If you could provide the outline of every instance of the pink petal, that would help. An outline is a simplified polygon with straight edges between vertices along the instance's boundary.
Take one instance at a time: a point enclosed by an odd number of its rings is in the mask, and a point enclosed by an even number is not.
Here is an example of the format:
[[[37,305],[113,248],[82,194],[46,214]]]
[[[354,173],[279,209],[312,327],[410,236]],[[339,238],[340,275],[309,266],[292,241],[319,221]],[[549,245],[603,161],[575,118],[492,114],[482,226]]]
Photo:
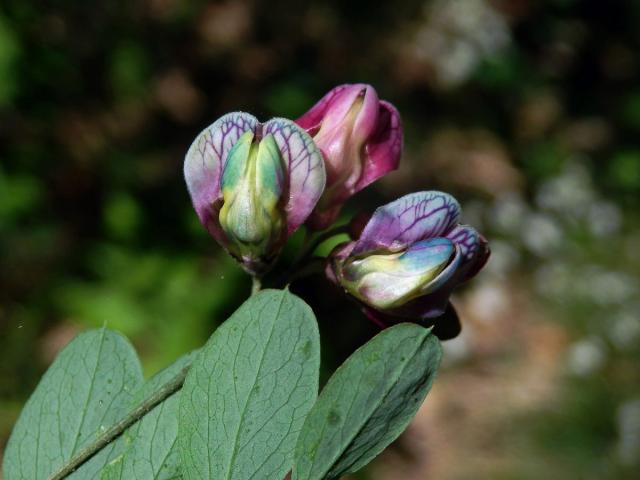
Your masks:
[[[389,172],[398,169],[401,156],[403,143],[403,134],[401,121],[399,113],[393,105],[385,101],[380,101],[379,105],[378,122],[376,130],[370,138],[365,150],[365,163],[363,167],[363,174],[354,189],[354,193],[361,190]]]

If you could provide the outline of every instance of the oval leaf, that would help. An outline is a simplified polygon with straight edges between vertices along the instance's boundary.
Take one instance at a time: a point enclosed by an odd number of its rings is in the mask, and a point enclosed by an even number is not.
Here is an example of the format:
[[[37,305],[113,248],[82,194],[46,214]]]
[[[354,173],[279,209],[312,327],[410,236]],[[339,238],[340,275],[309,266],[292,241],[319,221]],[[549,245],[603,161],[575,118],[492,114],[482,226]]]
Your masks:
[[[126,439],[127,447],[123,454],[104,468],[101,480],[171,480],[182,478],[180,462],[177,444],[179,398],[181,390],[180,389],[150,411],[123,435]],[[190,365],[197,352],[192,352],[182,357],[165,369],[155,375],[146,382],[135,396],[131,405],[132,409],[177,375],[182,369]]]
[[[431,386],[441,359],[441,347],[436,337],[430,334],[430,330],[414,324],[399,324],[383,331],[355,352],[331,377],[304,423],[296,448],[293,480],[331,479],[356,471],[368,463],[403,432],[424,400]]]
[[[74,338],[62,351],[45,374],[20,415],[7,446],[4,463],[4,475],[6,480],[23,480],[46,479],[67,462],[82,448],[96,439],[99,434],[116,422],[126,413],[131,403],[132,395],[142,383],[143,379],[140,363],[131,344],[121,335],[103,328],[83,333]],[[105,464],[119,453],[118,448],[123,446],[123,442],[114,442],[73,473],[69,479],[95,479]]]
[[[306,415],[317,397],[319,365],[319,335],[315,318],[310,308],[301,300],[287,291],[265,290],[247,300],[212,336],[195,360],[186,379],[180,399],[178,439],[185,477],[191,479],[283,479],[293,463],[293,452],[298,433]]]

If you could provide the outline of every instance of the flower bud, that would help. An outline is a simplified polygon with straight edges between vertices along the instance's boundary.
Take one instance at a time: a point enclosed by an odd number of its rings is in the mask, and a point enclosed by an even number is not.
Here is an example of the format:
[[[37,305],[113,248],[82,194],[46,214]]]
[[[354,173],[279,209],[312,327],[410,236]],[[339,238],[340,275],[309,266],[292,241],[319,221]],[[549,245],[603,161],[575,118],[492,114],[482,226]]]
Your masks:
[[[268,257],[274,246],[287,231],[282,212],[278,208],[278,203],[282,194],[284,175],[283,161],[273,136],[269,134],[257,142],[254,133],[249,131],[244,133],[230,151],[221,180],[223,203],[219,216],[220,225],[228,237],[230,250],[249,264],[259,263],[260,259]]]
[[[455,311],[448,300],[455,287],[476,275],[490,257],[486,240],[471,227],[457,223],[460,212],[459,203],[446,193],[430,191],[407,195],[376,210],[364,227],[356,240],[338,245],[331,254],[327,268],[327,277],[360,302],[367,315],[379,324],[386,325],[402,321],[415,321],[433,324],[439,320],[457,322]],[[441,330],[455,335],[459,330],[454,324]]]
[[[402,150],[402,130],[399,114],[393,105],[384,101],[380,101],[375,90],[370,85],[362,84],[336,86],[310,110],[296,121],[302,127],[311,135],[323,154],[327,173],[327,186],[320,201],[308,223],[313,229],[324,229],[334,222],[343,204],[348,198],[385,174],[397,168]]]
[[[263,274],[270,268],[289,236],[306,221],[316,205],[324,189],[326,177],[322,155],[309,135],[292,121],[276,118],[261,124],[253,115],[237,112],[224,115],[198,135],[187,152],[184,168],[186,182],[198,217],[211,235],[252,274]]]

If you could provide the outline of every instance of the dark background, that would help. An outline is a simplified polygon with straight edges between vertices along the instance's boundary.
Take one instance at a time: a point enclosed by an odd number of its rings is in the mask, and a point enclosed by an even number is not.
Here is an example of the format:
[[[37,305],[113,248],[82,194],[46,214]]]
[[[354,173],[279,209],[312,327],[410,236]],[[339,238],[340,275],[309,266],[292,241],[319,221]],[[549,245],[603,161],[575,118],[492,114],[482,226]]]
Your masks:
[[[350,202],[343,218],[415,190],[442,189],[457,195],[463,203],[465,222],[473,224],[489,238],[494,253],[486,270],[453,298],[463,318],[463,335],[445,345],[445,363],[430,396],[407,433],[358,478],[417,479],[636,478],[640,465],[640,217],[640,2],[556,0],[331,1],[314,3],[299,1],[44,1],[4,0],[0,9],[0,452],[23,403],[56,353],[77,331],[105,324],[128,335],[137,346],[149,375],[202,342],[249,292],[249,281],[203,231],[192,210],[182,176],[183,155],[197,133],[226,111],[246,110],[264,119],[274,116],[298,117],[335,84],[367,81],[398,107],[403,117],[406,142],[401,168]],[[326,364],[334,365],[375,329],[317,278],[293,287],[318,306]]]

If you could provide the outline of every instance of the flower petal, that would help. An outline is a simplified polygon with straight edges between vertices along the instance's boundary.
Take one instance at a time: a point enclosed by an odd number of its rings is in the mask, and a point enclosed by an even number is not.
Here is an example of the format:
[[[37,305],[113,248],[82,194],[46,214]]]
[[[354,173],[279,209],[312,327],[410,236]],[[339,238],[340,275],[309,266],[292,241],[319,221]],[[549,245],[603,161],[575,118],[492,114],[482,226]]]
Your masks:
[[[244,133],[229,152],[222,176],[221,185],[223,200],[218,219],[228,241],[228,249],[243,265],[251,273],[258,273],[267,268],[283,242],[282,238],[285,231],[284,214],[279,206],[284,184],[285,168],[279,149],[272,135],[266,135],[258,143],[254,142],[254,133],[250,131]]]
[[[435,238],[414,243],[404,253],[374,254],[358,259],[347,260],[341,270],[341,283],[350,293],[372,307],[384,310],[395,308],[429,291],[429,286],[438,279],[445,270],[450,270],[445,275],[446,279],[456,270],[448,268],[452,258],[457,258],[457,248],[451,240],[444,238]]]
[[[235,112],[224,115],[202,131],[192,143],[185,157],[184,172],[186,183],[196,212],[200,220],[214,237],[224,245],[226,241],[218,223],[218,213],[215,204],[222,196],[220,185],[220,180],[228,154],[231,149],[243,133],[255,130],[258,120],[250,114],[239,112]]]
[[[409,318],[419,319],[423,321],[429,321],[444,314],[452,292],[458,283],[456,274],[452,277],[449,277],[448,281],[440,288],[426,295],[417,298],[396,309],[389,311],[390,314]]]
[[[463,282],[475,276],[484,265],[488,259],[490,253],[487,241],[473,227],[466,225],[457,225],[445,236],[458,245],[462,254],[462,263],[460,267],[462,274],[459,282]]]
[[[478,249],[479,235],[475,229],[467,225],[457,225],[445,236],[460,246],[463,259],[463,262],[471,261],[474,257]]]
[[[391,251],[398,251],[407,247],[414,242],[444,235],[456,224],[460,211],[459,203],[451,196],[445,193],[436,191],[427,191],[410,194],[377,209],[364,230],[353,251],[353,255],[361,255],[366,253],[384,250]]]
[[[403,134],[401,121],[399,113],[393,105],[385,101],[380,101],[379,105],[378,122],[376,131],[369,139],[366,148],[365,162],[363,168],[363,172],[361,177],[353,190],[356,192],[361,190],[389,172],[397,169],[399,164],[402,151],[403,139]]]
[[[285,204],[285,210],[287,214],[287,226],[289,235],[295,231],[308,217],[318,201],[325,187],[326,177],[324,162],[322,155],[310,136],[301,128],[292,121],[282,118],[275,118],[268,121],[263,127],[263,135],[272,134],[279,148],[288,173],[288,198]]]
[[[356,243],[352,241],[347,241],[339,244],[331,251],[327,258],[325,273],[328,279],[333,283],[339,287],[342,273],[341,272],[342,264],[349,255]]]
[[[358,83],[342,85],[333,89],[318,102],[314,107],[296,121],[301,126],[311,135],[323,154],[327,173],[327,188],[307,224],[314,230],[322,230],[334,223],[343,204],[353,195],[398,166],[400,158],[403,138],[400,117],[396,109],[390,103],[380,100],[374,88],[370,85]]]
[[[335,87],[326,94],[308,111],[296,120],[297,124],[313,136],[316,132],[324,118],[330,106],[339,100],[340,104],[346,105],[347,111],[352,102],[344,102],[346,96],[350,94],[353,98],[357,97],[359,91],[366,85],[362,84],[351,85],[353,84],[344,84],[339,86]]]

